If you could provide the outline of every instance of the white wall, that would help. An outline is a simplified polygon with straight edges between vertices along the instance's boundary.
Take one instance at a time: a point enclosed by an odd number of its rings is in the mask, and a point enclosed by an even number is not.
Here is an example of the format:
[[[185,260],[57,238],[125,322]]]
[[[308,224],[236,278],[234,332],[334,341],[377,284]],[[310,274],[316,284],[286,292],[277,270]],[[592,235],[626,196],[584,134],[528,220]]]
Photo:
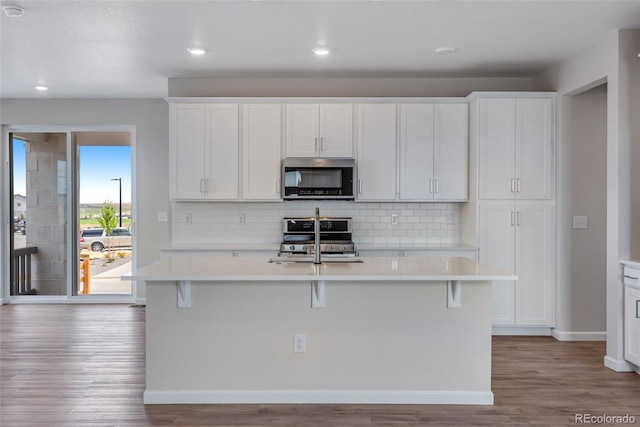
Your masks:
[[[472,77],[442,78],[235,78],[169,78],[169,96],[176,97],[298,97],[463,97],[474,91],[527,91],[532,89],[532,79],[522,77],[502,78],[486,77],[476,78]]]
[[[626,365],[623,361],[622,322],[622,290],[620,278],[621,270],[618,263],[619,259],[640,256],[640,236],[637,232],[633,233],[631,218],[637,218],[640,213],[640,181],[636,172],[631,173],[631,162],[638,162],[640,135],[640,107],[640,66],[637,54],[640,50],[640,30],[618,30],[611,33],[595,46],[550,68],[534,80],[534,89],[550,89],[558,91],[560,95],[573,95],[607,82],[607,195],[606,199],[607,215],[606,231],[607,333],[607,355],[604,362],[612,368],[625,369]],[[558,254],[566,254],[565,243],[558,238]],[[559,117],[560,136],[567,123],[566,117]],[[557,306],[558,313],[567,310],[567,306]],[[567,263],[568,259],[558,258],[558,264]],[[567,166],[561,162],[557,166],[561,170]],[[559,224],[560,228],[569,224]],[[558,203],[563,203],[560,197]]]
[[[157,222],[157,211],[169,212],[170,207],[168,197],[168,104],[162,99],[51,99],[46,100],[28,99],[1,99],[0,106],[2,113],[2,124],[17,125],[134,125],[136,129],[135,155],[137,175],[136,180],[137,222],[136,226],[137,242],[137,266],[144,266],[160,258],[160,248],[169,242],[169,223]],[[145,298],[144,282],[138,284],[137,299]],[[4,193],[1,198],[6,199]]]
[[[607,85],[602,85],[578,95],[561,97],[559,116],[564,120],[557,139],[563,142],[558,147],[558,160],[562,165],[557,175],[558,182],[557,195],[558,199],[557,222],[558,259],[563,261],[557,264],[556,305],[561,308],[556,315],[556,334],[561,338],[571,334],[577,339],[604,337],[606,329],[606,162],[607,136]],[[588,219],[588,229],[572,229],[573,215],[586,215]]]

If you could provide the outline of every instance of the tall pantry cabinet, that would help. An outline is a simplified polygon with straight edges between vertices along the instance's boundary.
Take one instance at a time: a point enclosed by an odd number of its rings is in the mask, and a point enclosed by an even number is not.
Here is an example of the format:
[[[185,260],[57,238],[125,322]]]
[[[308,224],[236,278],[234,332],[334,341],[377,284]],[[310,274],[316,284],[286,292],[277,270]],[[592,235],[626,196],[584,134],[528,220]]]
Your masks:
[[[518,281],[495,282],[493,290],[493,322],[497,329],[510,333],[549,333],[555,322],[555,122],[555,93],[480,93],[470,96],[471,125],[470,130],[473,157],[471,198],[475,208],[479,261],[505,270],[518,276]]]

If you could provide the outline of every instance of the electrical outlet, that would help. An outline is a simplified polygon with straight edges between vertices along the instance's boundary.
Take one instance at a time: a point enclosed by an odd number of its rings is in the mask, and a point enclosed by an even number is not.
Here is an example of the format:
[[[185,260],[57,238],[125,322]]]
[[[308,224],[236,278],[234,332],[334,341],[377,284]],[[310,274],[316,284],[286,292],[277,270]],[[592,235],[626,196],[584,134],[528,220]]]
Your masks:
[[[158,222],[167,222],[168,220],[168,213],[166,212],[158,212],[157,214],[157,218]]]
[[[447,213],[446,216],[446,224],[449,225],[453,225],[454,223],[454,214],[452,213]]]
[[[186,213],[185,216],[185,223],[188,225],[192,225],[192,214],[190,213]]]
[[[573,228],[576,229],[587,229],[588,227],[588,217],[586,216],[573,216]]]
[[[294,337],[294,347],[293,349],[294,353],[302,353],[306,352],[306,335],[302,334],[295,334]]]
[[[237,219],[238,224],[243,225],[245,224],[245,214],[238,214]]]
[[[398,215],[396,214],[392,214],[391,217],[391,225],[398,225]]]

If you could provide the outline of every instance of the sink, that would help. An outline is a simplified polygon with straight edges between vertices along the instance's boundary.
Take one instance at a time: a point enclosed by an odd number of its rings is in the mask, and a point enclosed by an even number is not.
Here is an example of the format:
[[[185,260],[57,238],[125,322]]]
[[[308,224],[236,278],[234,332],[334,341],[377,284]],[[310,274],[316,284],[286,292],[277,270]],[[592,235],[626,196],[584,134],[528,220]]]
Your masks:
[[[294,257],[275,257],[269,259],[269,263],[313,263],[313,256],[298,256]],[[322,264],[327,263],[362,263],[364,259],[357,257],[350,256],[334,257],[328,257],[322,257],[321,262]]]

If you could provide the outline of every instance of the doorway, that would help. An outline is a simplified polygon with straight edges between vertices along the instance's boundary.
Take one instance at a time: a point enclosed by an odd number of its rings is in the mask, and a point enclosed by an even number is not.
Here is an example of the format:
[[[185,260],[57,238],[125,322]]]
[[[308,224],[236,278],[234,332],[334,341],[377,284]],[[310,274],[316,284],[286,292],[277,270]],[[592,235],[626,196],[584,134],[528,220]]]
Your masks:
[[[4,136],[8,144],[8,171],[5,189],[10,199],[5,201],[9,219],[7,258],[2,260],[5,277],[3,292],[10,302],[30,302],[65,301],[73,299],[95,302],[134,302],[135,287],[128,281],[123,281],[119,278],[133,269],[135,262],[135,250],[133,180],[135,129],[131,127],[107,127],[114,130],[94,130],[87,127],[71,130],[54,127],[25,126],[8,128]],[[94,232],[101,228],[100,220],[108,206],[114,217],[113,227],[109,226],[102,247],[94,244],[93,251],[81,247],[81,230],[91,228]]]
[[[131,149],[129,132],[75,132],[74,137],[77,160],[77,202],[76,208],[77,228],[79,232],[79,276],[74,294],[83,296],[92,295],[132,295],[131,281],[124,281],[119,278],[132,271],[132,237],[131,169]]]

